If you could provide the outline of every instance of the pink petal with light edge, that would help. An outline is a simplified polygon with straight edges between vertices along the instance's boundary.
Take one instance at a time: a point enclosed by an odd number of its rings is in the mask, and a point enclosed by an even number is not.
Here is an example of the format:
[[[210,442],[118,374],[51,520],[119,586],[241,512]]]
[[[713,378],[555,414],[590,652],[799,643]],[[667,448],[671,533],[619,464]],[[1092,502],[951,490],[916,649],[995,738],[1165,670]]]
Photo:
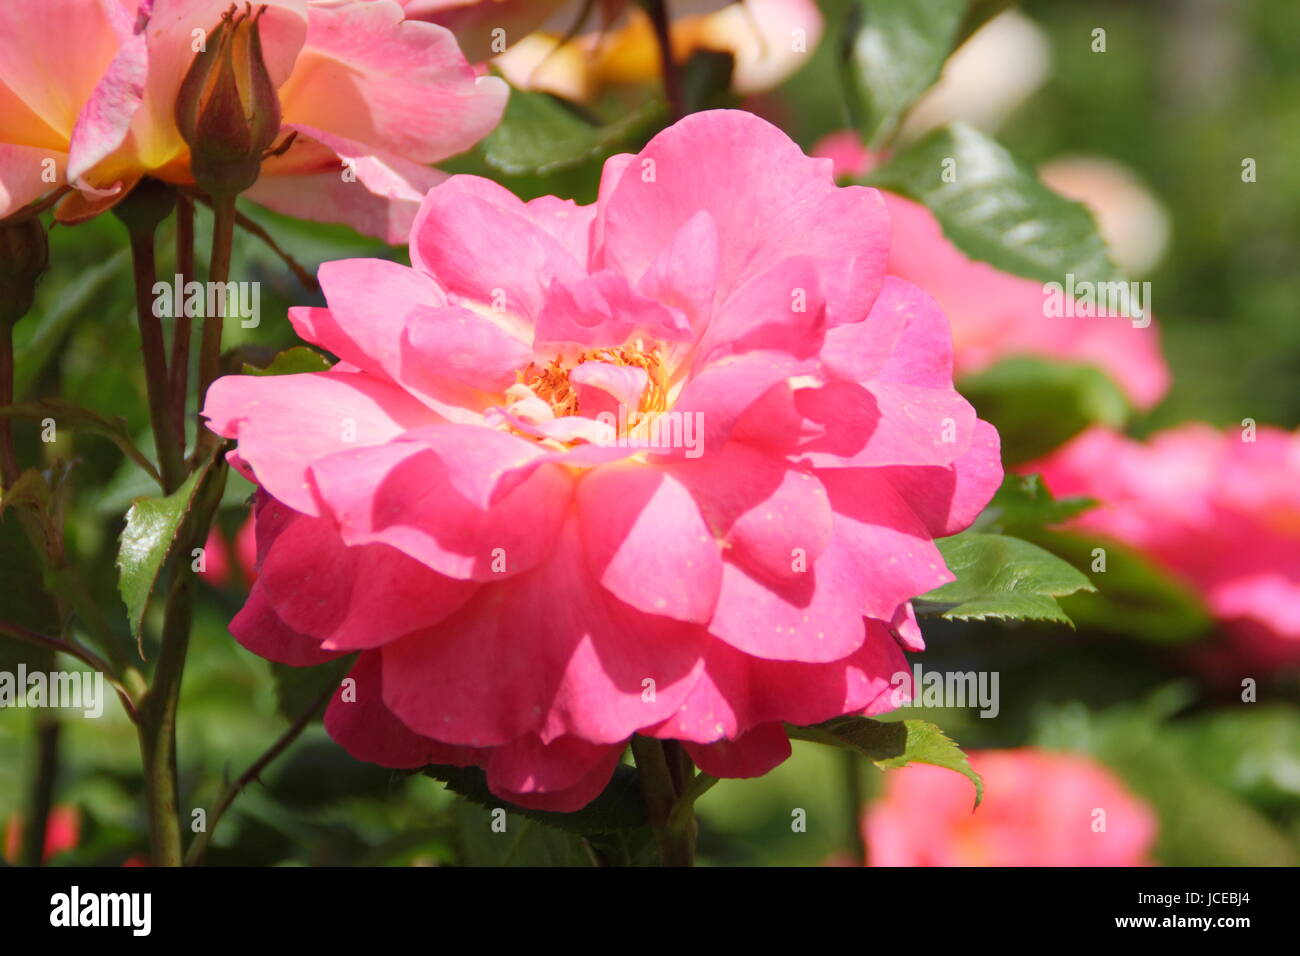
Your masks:
[[[306,515],[319,514],[306,472],[314,461],[339,451],[386,442],[414,426],[428,422],[433,414],[404,391],[366,374],[329,372],[274,376],[227,376],[214,382],[207,393],[203,413],[210,428],[224,437],[238,439],[240,457],[253,469],[259,483],[276,498]]]
[[[835,512],[835,535],[851,554],[855,572],[866,585],[867,597],[858,607],[864,613],[880,621],[891,621],[899,605],[954,579],[925,526],[878,469],[834,469],[818,472]]]
[[[825,490],[814,476],[791,466],[785,459],[733,442],[700,459],[671,467],[671,474],[689,488],[713,536],[723,544],[731,558],[758,576],[778,581],[798,580],[803,572],[796,570],[798,563],[809,569],[824,551],[832,534],[833,517]]]
[[[606,788],[619,762],[624,747],[616,745],[605,748],[603,759],[599,762],[570,788],[551,792],[531,792],[525,793],[505,791],[502,797],[517,805],[538,810],[566,813],[577,811],[591,802]]]
[[[532,221],[551,235],[581,264],[588,264],[590,256],[590,236],[597,209],[595,204],[582,206],[572,200],[546,195],[531,200],[524,205]]]
[[[772,387],[808,370],[811,366],[782,353],[750,352],[720,359],[688,380],[671,409],[681,415],[698,414],[703,425],[699,448],[705,456],[725,445],[733,428],[746,411]],[[685,458],[684,449],[655,449],[654,454],[661,458]]]
[[[598,576],[602,585],[618,598],[643,612],[701,624],[709,622],[721,584],[722,566],[719,549],[689,491],[665,470],[638,464],[601,465],[584,476],[577,486],[576,502],[590,572]]]
[[[350,651],[374,647],[437,623],[462,605],[475,592],[477,585],[443,576],[395,549],[381,543],[347,547],[330,520],[303,517],[284,530],[261,565],[258,579],[280,618],[295,631],[318,638],[326,650]]]
[[[634,366],[620,366],[598,361],[587,361],[576,366],[569,372],[569,382],[576,387],[579,398],[579,406],[585,416],[594,417],[602,411],[613,413],[616,417],[620,406],[627,410],[626,414],[630,416],[636,412],[648,381],[648,375],[645,369]]]
[[[388,378],[395,383],[402,383],[402,339],[408,323],[408,316],[418,308],[441,308],[447,305],[445,293],[428,276],[398,263],[379,259],[346,259],[321,263],[317,276],[328,305],[328,315],[312,312],[302,317],[313,319],[309,328],[296,317],[303,314],[290,312],[297,332],[368,373]]]
[[[821,360],[835,376],[849,381],[862,383],[872,379],[944,389],[952,387],[952,342],[948,321],[932,298],[911,284],[889,275],[885,281],[869,315],[861,321],[842,324],[828,330]]]
[[[403,22],[403,12],[396,3],[380,2],[309,7],[309,30],[291,75],[279,89],[285,123],[309,125],[423,163],[433,163],[464,151],[488,134],[500,120],[509,90],[500,78],[477,75],[465,59],[451,33],[444,28],[420,22]]]
[[[880,285],[889,246],[889,221],[877,191],[860,187],[837,188],[832,179],[830,161],[810,159],[779,129],[745,111],[719,110],[692,114],[655,136],[630,165],[624,162],[605,171],[618,176],[603,213],[603,263],[638,279],[685,223],[705,209],[716,223],[721,251],[718,294],[722,301],[749,278],[792,256],[805,256],[824,261],[830,286],[826,289],[830,322],[850,321],[867,313]],[[762,198],[762,202],[734,202],[737,194]]]
[[[890,623],[890,629],[903,649],[908,651],[919,652],[925,649],[924,639],[911,603],[905,603],[899,607]]]
[[[384,646],[385,702],[409,727],[447,741],[478,746],[502,744],[523,734],[536,733],[548,742],[569,734],[594,743],[618,743],[641,727],[660,722],[674,711],[698,678],[706,637],[704,629],[636,611],[607,594],[586,572],[576,521],[569,521],[558,536],[552,556],[535,569],[506,583],[486,586],[464,609],[436,628]]]
[[[242,646],[263,658],[292,666],[313,666],[342,656],[340,652],[323,651],[318,640],[292,630],[276,613],[261,582],[255,582],[244,605],[231,621],[229,627],[230,632]]]
[[[505,311],[534,321],[546,302],[551,282],[557,278],[573,284],[585,280],[585,269],[559,240],[534,222],[524,204],[505,189],[479,177],[457,175],[428,192],[412,227],[410,253],[414,266],[434,277],[447,291],[493,307],[503,304]]]
[[[824,434],[801,447],[801,458],[818,468],[885,466],[889,465],[946,466],[962,456],[969,448],[976,419],[974,409],[956,391],[876,382],[861,386],[843,382],[832,382],[820,388],[798,389],[794,395],[797,409]]]
[[[0,5],[0,82],[61,138],[65,147],[71,137],[77,117],[117,51],[119,39],[112,6],[80,0],[42,0],[38,3],[8,2]]]
[[[717,309],[697,347],[697,367],[705,367],[711,362],[726,355],[757,351],[785,353],[799,359],[806,359],[816,355],[822,347],[825,330],[825,308],[821,275],[815,261],[804,258],[792,258],[778,262],[761,273],[754,275],[730,295]]]
[[[790,757],[792,752],[790,742],[782,723],[774,722],[759,725],[734,740],[723,740],[708,745],[686,742],[684,748],[702,772],[721,778],[753,778],[763,776]]]
[[[324,715],[324,726],[329,735],[355,759],[399,769],[412,769],[432,764],[467,766],[478,764],[488,758],[485,751],[446,744],[415,734],[403,725],[383,704],[381,659],[377,652],[362,653],[348,676],[353,683],[350,689],[345,682],[336,690]],[[349,700],[349,689],[355,696]]]
[[[584,778],[598,768],[608,766],[612,749],[615,757],[621,756],[622,745],[593,744],[575,737],[561,737],[546,745],[535,735],[526,735],[491,750],[485,764],[489,785],[494,792],[529,793],[541,794],[567,790],[580,784]]]
[[[557,468],[537,468],[523,483],[488,508],[464,496],[453,484],[449,467],[464,472],[476,461],[471,441],[461,440],[467,461],[458,462],[417,441],[395,442],[385,446],[353,450],[315,462],[311,471],[322,502],[338,524],[340,535],[350,546],[375,543],[391,546],[439,573],[462,580],[491,581],[507,578],[533,567],[549,553],[569,503],[571,479]]]
[[[706,210],[700,210],[686,222],[659,254],[636,284],[636,291],[684,314],[697,336],[707,328],[712,319],[720,261],[719,243],[716,225]]]
[[[532,349],[486,318],[459,307],[434,308],[419,305],[406,314],[406,367],[418,366],[421,375],[406,378],[443,379],[494,393],[502,392],[516,381],[516,372],[527,366],[533,357]]]
[[[282,160],[274,157],[264,163],[261,177],[244,195],[249,199],[282,214],[317,222],[341,222],[360,232],[397,246],[407,241],[425,193],[448,178],[445,173],[363,144],[353,143],[307,127],[295,126],[304,142],[296,141]],[[306,140],[327,144],[332,158],[323,169],[317,160],[309,170],[289,168],[298,150],[307,145]],[[349,170],[353,179],[343,177]]]
[[[946,537],[966,529],[982,511],[1000,486],[1003,476],[1000,454],[1000,438],[995,428],[987,422],[976,420],[969,450],[949,466],[923,467],[898,466],[879,469],[920,518],[934,537]]]
[[[47,159],[54,160],[57,181],[62,181],[66,164],[66,154],[51,152],[43,148],[18,146],[0,143],[0,218],[7,216],[49,192],[55,186],[44,179],[42,163]]]
[[[663,739],[673,738],[699,743],[712,743],[722,739],[733,740],[759,725],[782,721],[800,725],[813,724],[840,715],[868,710],[883,712],[890,709],[891,679],[895,673],[908,671],[909,665],[897,643],[881,623],[867,620],[866,638],[858,650],[843,659],[822,663],[777,662],[754,658],[718,641],[710,643],[702,675],[678,710],[663,724],[642,732]]]
[[[142,32],[124,38],[113,60],[79,114],[69,143],[67,179],[74,182],[81,179],[98,163],[119,148],[128,136],[132,122],[143,101],[149,65],[146,34]]]
[[[550,286],[546,303],[537,315],[535,345],[574,343],[588,347],[618,347],[639,331],[653,341],[687,341],[692,337],[686,318],[661,304],[634,291],[626,278],[614,272],[604,271],[591,274],[572,284],[557,278]]]

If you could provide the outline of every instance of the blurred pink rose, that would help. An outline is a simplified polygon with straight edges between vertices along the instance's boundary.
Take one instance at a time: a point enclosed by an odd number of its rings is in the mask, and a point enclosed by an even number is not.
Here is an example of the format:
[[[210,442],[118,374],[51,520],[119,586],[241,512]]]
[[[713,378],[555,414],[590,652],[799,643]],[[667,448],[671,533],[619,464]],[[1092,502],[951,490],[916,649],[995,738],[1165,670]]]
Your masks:
[[[47,861],[56,855],[75,848],[80,840],[80,813],[76,805],[60,804],[51,808],[47,821],[42,861]],[[8,820],[5,832],[4,859],[11,864],[18,863],[21,851],[23,834],[23,819],[16,812]]]
[[[214,587],[223,588],[234,585],[248,587],[256,580],[256,539],[254,518],[250,515],[235,534],[232,547],[220,527],[214,524],[210,531],[204,547],[204,569],[198,573],[199,577]]]
[[[976,373],[1003,358],[1022,355],[1093,364],[1108,374],[1138,408],[1149,408],[1161,399],[1169,387],[1169,373],[1161,353],[1156,324],[1138,329],[1124,316],[1062,317],[1046,315],[1043,283],[1002,272],[987,263],[970,259],[944,236],[935,216],[919,203],[885,192],[883,196],[891,219],[893,242],[888,263],[888,273],[909,280],[933,296],[952,323],[957,374]],[[875,161],[852,132],[835,133],[816,144],[812,153],[832,159],[838,176],[855,177],[869,172]]]
[[[1104,429],[1089,430],[1042,461],[1025,465],[1023,471],[1039,471],[1055,496],[1082,495],[1099,499],[1101,505],[1075,519],[1069,527],[1110,537],[1135,548],[1197,589],[1229,637],[1227,644],[1209,647],[1205,663],[1236,680],[1242,667],[1273,667],[1300,662],[1300,434],[1261,425],[1252,436],[1242,428],[1222,432],[1195,422],[1162,432],[1142,443]]]
[[[972,812],[970,784],[963,776],[939,767],[913,765],[887,773],[883,797],[869,808],[863,824],[871,866],[1147,866],[1158,824],[1152,811],[1107,770],[1084,756],[1025,748],[1009,750],[970,753],[971,765],[983,776],[986,788],[983,803]]]
[[[358,649],[356,703],[336,698],[325,719],[330,733],[357,757],[392,766],[482,763],[494,792],[520,803],[569,811],[586,803],[604,786],[633,732],[682,740],[702,769],[719,776],[759,776],[791,753],[782,725],[888,708],[889,678],[922,641],[908,599],[952,579],[932,538],[962,530],[1001,482],[997,435],[952,388],[948,325],[931,300],[905,281],[883,277],[889,226],[875,190],[835,187],[828,162],[807,158],[780,130],[743,111],[695,113],[657,136],[641,153],[610,158],[594,206],[547,197],[525,203],[488,179],[456,176],[428,194],[409,240],[413,268],[375,259],[326,263],[319,274],[329,307],[292,310],[296,331],[342,359],[329,373],[218,379],[203,410],[211,428],[239,443],[232,463],[263,487],[257,510],[259,579],[231,630],[245,646],[275,660],[305,665]]]
[[[280,140],[298,134],[288,152],[267,159],[249,198],[279,212],[319,221],[339,221],[392,242],[404,239],[422,193],[445,176],[427,165],[466,150],[498,123],[508,91],[501,79],[477,76],[446,28],[406,21],[396,0],[261,0],[267,9],[258,21],[267,68],[278,89],[283,121]],[[199,45],[232,5],[227,0],[0,0],[0,218],[68,182],[77,188],[57,208],[60,220],[80,221],[113,206],[145,175],[178,184],[192,183],[187,150],[173,115],[177,92]]]

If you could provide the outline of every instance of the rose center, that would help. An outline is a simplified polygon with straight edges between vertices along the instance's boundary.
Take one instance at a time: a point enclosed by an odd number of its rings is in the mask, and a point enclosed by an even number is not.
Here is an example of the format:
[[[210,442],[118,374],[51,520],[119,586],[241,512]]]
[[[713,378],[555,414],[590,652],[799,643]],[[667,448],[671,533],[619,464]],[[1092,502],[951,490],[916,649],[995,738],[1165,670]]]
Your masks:
[[[647,382],[640,396],[633,424],[645,415],[656,414],[665,410],[668,402],[668,375],[657,344],[647,348],[640,339],[629,345],[585,350],[572,359],[558,357],[543,365],[533,362],[517,373],[518,381],[528,387],[536,397],[548,403],[556,418],[581,414],[581,405],[577,388],[570,380],[571,370],[586,362],[601,362],[609,365],[640,368],[646,372]]]

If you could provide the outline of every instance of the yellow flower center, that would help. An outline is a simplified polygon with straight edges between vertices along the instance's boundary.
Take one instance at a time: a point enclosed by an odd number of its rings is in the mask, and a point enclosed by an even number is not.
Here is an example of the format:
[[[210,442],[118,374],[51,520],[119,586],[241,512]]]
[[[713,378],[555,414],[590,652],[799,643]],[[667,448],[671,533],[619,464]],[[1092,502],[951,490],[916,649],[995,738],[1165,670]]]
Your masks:
[[[559,357],[544,366],[533,363],[516,373],[518,381],[527,386],[539,398],[547,402],[556,418],[580,414],[579,394],[570,380],[570,371],[585,362],[594,361],[616,366],[641,368],[647,373],[647,384],[642,392],[634,415],[628,414],[633,427],[646,416],[665,411],[668,401],[668,375],[658,345],[648,347],[639,339],[629,345],[585,350],[569,361]]]

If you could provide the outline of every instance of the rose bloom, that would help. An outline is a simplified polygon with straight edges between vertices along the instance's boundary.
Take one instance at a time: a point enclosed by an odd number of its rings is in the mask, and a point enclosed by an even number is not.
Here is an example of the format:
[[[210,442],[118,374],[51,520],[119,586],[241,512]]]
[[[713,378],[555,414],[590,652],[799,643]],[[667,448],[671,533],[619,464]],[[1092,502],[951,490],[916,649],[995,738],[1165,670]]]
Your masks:
[[[1067,527],[1108,537],[1133,547],[1197,590],[1229,639],[1206,648],[1203,660],[1211,672],[1234,679],[1247,667],[1271,668],[1300,663],[1300,433],[1262,426],[1248,442],[1240,429],[1220,432],[1204,424],[1192,423],[1155,434],[1143,443],[1101,428],[1087,431],[1044,460],[1023,466],[1026,471],[1038,471],[1055,496],[1083,495],[1097,499],[1101,504],[1072,521]]]
[[[980,806],[972,812],[971,786],[964,777],[942,768],[915,764],[886,774],[883,797],[869,808],[862,822],[871,866],[1147,866],[1158,827],[1154,813],[1105,768],[1082,756],[1027,748],[970,753],[972,767],[983,776],[987,790]]]
[[[245,646],[273,660],[305,665],[357,650],[355,701],[340,693],[325,716],[328,731],[356,757],[399,768],[434,763],[481,764],[495,793],[526,805],[572,811],[601,791],[632,733],[681,740],[702,769],[717,776],[759,776],[791,753],[783,724],[889,709],[890,675],[906,666],[900,648],[923,646],[908,600],[952,579],[932,539],[966,528],[1001,482],[997,435],[952,388],[949,327],[934,303],[909,283],[884,276],[889,221],[874,189],[835,186],[829,161],[807,158],[780,130],[743,111],[696,113],[655,137],[640,154],[608,159],[595,205],[545,197],[526,203],[487,179],[457,175],[428,193],[410,236],[411,268],[378,259],[328,262],[319,271],[328,306],[290,312],[297,333],[340,357],[327,373],[218,379],[203,411],[212,429],[239,442],[231,462],[261,487],[256,515],[260,576],[231,630]]]
[[[281,141],[297,133],[288,151],[264,160],[260,179],[245,195],[281,213],[319,221],[338,221],[393,242],[404,239],[422,194],[445,176],[425,165],[464,151],[488,133],[500,119],[508,90],[499,78],[478,77],[445,27],[406,21],[396,0],[259,0],[266,8],[257,21],[267,70],[278,91],[282,115]],[[0,218],[46,194],[58,182],[76,186],[56,210],[60,220],[81,221],[116,204],[146,175],[180,185],[192,184],[188,149],[176,126],[175,105],[181,82],[194,59],[197,42],[218,26],[230,0],[0,0]]]
[[[1003,272],[987,263],[971,259],[945,237],[937,218],[923,205],[887,192],[882,194],[891,219],[893,240],[888,267],[889,273],[911,281],[933,296],[952,323],[957,374],[977,373],[1005,357],[1030,356],[1094,365],[1109,375],[1137,408],[1146,409],[1158,402],[1169,388],[1169,373],[1160,350],[1158,332],[1154,322],[1143,328],[1134,327],[1131,319],[1120,315],[1046,316],[1044,283]],[[838,176],[864,176],[877,163],[853,133],[842,131],[824,139],[814,147],[813,154],[833,159]]]
[[[609,86],[657,83],[662,69],[658,44],[648,15],[629,0],[604,0],[592,6],[585,0],[528,4],[525,9],[514,0],[406,0],[407,16],[420,16],[452,27],[468,52],[489,50],[497,55],[493,63],[516,88],[547,92],[578,102],[592,99]],[[823,19],[815,0],[677,0],[669,5],[671,43],[679,64],[701,49],[729,53],[734,57],[732,89],[741,95],[770,90],[796,71],[811,55],[823,33]],[[503,30],[492,47],[491,29]]]

